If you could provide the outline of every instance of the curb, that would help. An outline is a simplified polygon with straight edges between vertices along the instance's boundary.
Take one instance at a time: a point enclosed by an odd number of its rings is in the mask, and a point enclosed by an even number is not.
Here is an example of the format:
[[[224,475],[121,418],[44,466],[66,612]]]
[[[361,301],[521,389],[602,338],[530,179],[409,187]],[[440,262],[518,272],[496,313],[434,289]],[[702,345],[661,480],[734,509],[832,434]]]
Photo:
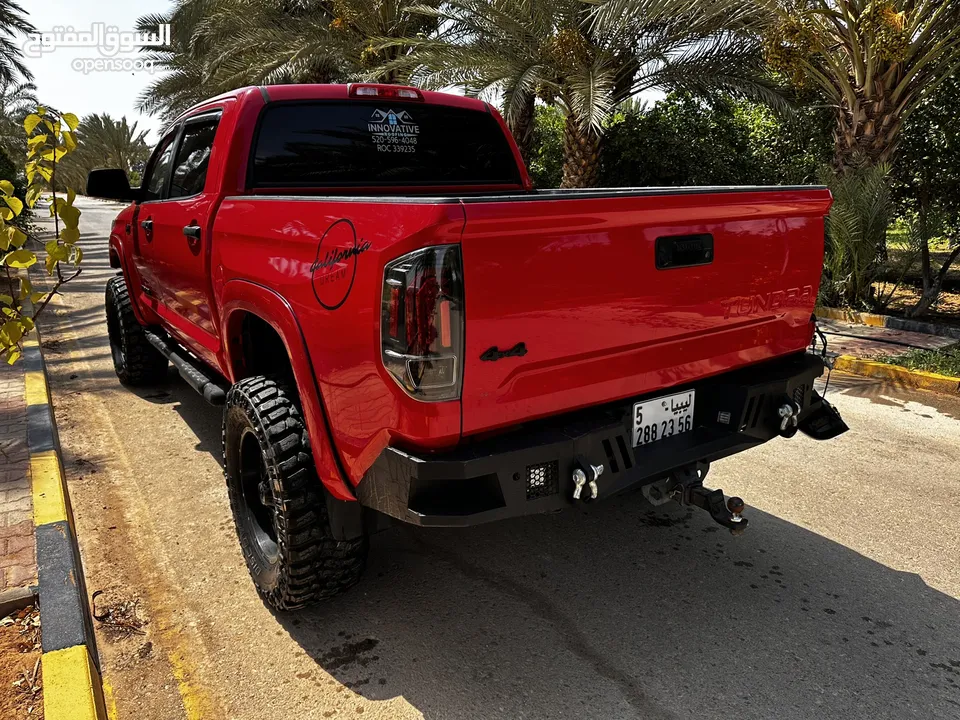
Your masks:
[[[29,467],[32,488],[40,603],[44,712],[46,720],[105,720],[107,716],[104,701],[99,661],[73,517],[63,470],[62,455],[48,388],[46,369],[39,341],[39,330],[35,329],[34,336],[24,341],[23,355],[25,395],[27,408]]]
[[[893,381],[905,386],[948,394],[960,394],[960,378],[913,370],[899,366],[860,359],[849,355],[840,355],[834,359],[833,369],[858,375]]]
[[[37,587],[27,587],[25,588],[14,588],[6,591],[0,592],[0,619],[13,612],[18,611],[28,606],[37,604]]]
[[[819,318],[835,320],[874,327],[881,327],[910,332],[914,332],[952,338],[960,340],[960,327],[952,327],[928,322],[906,319],[894,316],[883,315],[821,306],[816,306],[815,315]]]

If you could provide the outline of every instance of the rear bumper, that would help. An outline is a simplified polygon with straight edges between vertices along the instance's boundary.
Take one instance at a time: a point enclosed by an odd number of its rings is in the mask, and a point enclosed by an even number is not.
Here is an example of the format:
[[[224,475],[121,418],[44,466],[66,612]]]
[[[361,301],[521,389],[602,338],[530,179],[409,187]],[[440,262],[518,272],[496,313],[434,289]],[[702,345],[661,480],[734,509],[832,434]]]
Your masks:
[[[413,454],[391,447],[386,448],[356,488],[361,504],[397,519],[421,526],[468,526],[516,516],[548,512],[574,504],[572,473],[579,458],[606,468],[597,483],[601,500],[625,489],[655,481],[690,463],[716,460],[761,444],[780,434],[779,406],[790,400],[800,407],[800,428],[815,437],[827,437],[845,430],[844,425],[831,434],[821,431],[828,406],[813,389],[814,380],[824,372],[822,360],[810,354],[800,354],[727,373],[705,381],[525,425],[506,434],[474,441],[445,453]],[[631,448],[633,402],[692,388],[696,390],[694,430],[639,448]]]

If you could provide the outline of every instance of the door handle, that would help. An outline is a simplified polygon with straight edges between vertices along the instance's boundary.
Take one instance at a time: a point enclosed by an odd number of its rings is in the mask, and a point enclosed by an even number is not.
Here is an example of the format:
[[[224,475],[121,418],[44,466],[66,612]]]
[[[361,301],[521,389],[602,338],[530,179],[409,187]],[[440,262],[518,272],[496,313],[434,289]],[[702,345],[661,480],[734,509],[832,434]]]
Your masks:
[[[192,239],[196,240],[200,240],[201,234],[201,230],[200,226],[196,225],[188,225],[183,227],[182,231],[185,236]]]
[[[149,219],[141,222],[140,224],[142,229],[147,233],[151,233],[153,229],[153,221]]]

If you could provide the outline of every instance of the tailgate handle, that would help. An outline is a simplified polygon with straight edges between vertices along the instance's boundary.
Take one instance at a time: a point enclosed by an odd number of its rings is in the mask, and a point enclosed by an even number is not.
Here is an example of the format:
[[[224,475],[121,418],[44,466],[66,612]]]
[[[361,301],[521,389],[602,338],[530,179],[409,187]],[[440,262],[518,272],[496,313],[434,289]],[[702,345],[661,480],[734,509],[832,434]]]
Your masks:
[[[670,269],[703,265],[712,263],[714,257],[713,246],[713,236],[707,232],[702,234],[693,234],[657,237],[656,242],[656,269]]]

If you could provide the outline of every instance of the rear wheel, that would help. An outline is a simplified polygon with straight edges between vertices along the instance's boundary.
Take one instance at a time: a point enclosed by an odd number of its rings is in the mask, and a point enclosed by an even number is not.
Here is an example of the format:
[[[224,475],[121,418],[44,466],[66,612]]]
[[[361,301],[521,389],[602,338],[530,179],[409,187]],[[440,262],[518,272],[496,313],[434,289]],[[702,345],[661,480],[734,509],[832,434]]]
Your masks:
[[[340,542],[333,537],[328,518],[323,490],[314,468],[307,432],[291,392],[275,380],[264,377],[252,377],[236,383],[227,394],[223,426],[223,442],[225,477],[240,544],[255,585],[267,604],[278,610],[290,610],[338,594],[358,581],[364,568],[367,548],[366,538]]]
[[[145,329],[136,318],[123,275],[117,275],[107,282],[105,293],[105,305],[110,346],[115,372],[122,383],[133,386],[153,385],[162,382],[167,376],[168,360],[150,344],[145,335]]]

